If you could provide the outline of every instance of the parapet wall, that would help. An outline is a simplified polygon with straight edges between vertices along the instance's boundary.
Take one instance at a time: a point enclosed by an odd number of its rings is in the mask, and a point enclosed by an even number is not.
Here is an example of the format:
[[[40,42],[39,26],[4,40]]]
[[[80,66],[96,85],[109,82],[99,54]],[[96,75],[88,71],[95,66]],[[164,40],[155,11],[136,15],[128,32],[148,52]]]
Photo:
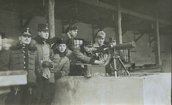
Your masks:
[[[98,76],[87,79],[83,77],[65,77],[57,81],[56,82],[56,91],[54,99],[52,105],[170,105],[171,99],[171,93],[170,95],[171,87],[171,74],[165,73],[166,74],[162,73],[160,74],[148,75],[144,76],[124,77],[104,77]]]

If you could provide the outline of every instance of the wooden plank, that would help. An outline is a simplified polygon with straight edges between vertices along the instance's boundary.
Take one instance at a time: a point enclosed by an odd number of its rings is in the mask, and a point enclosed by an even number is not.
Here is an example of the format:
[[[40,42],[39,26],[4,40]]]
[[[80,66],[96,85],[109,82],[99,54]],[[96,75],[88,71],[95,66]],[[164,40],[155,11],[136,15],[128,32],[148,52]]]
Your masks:
[[[136,38],[133,40],[136,42],[143,37],[144,33],[143,33]]]
[[[23,70],[19,70],[17,71],[6,71],[0,72],[0,87],[8,86],[17,85],[27,84],[27,72]]]
[[[157,16],[156,23],[156,45],[155,58],[155,63],[160,66],[161,64],[161,59],[160,52],[161,54],[160,49],[160,38],[159,25],[159,21]]]
[[[10,87],[0,87],[0,95],[7,93],[11,92],[10,91]],[[0,105],[1,105],[1,104],[0,103]]]
[[[0,52],[2,49],[2,36],[0,32]]]
[[[55,4],[55,0],[49,0],[48,5],[48,18],[50,33],[50,38],[56,37],[55,36],[55,14],[54,16],[55,9],[54,11]]]

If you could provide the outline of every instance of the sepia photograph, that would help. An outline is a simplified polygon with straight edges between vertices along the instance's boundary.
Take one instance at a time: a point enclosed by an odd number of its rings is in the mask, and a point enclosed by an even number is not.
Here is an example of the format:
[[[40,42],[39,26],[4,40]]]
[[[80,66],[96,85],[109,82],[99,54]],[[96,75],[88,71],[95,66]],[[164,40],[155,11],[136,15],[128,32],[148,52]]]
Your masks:
[[[171,105],[171,92],[172,50],[172,0],[0,0],[0,105]]]

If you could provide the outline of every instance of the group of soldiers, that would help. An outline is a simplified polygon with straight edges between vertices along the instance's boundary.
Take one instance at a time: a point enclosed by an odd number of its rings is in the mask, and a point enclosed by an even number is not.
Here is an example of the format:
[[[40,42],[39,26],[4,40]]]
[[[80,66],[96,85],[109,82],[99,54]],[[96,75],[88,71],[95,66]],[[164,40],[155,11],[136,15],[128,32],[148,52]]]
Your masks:
[[[109,50],[107,50],[109,45],[105,44],[105,40],[106,34],[105,32],[101,30],[96,33],[94,42],[90,41],[86,41],[82,39],[78,38],[78,26],[75,24],[70,25],[66,30],[66,33],[50,39],[49,33],[49,29],[47,24],[38,24],[38,34],[34,38],[29,28],[26,28],[20,35],[16,44],[11,46],[8,50],[4,49],[3,44],[0,53],[0,70],[23,70],[27,71],[27,85],[19,86],[15,86],[11,87],[11,91],[8,95],[6,101],[6,105],[50,105],[52,101],[55,90],[55,81],[60,78],[67,75],[72,76],[79,76],[84,75],[81,69],[83,68],[82,65],[78,65],[78,63],[94,64],[99,65],[103,65],[107,68],[106,71],[108,75],[112,75],[112,70],[108,68],[111,60],[111,54]],[[1,38],[5,38],[3,34],[0,34]]]

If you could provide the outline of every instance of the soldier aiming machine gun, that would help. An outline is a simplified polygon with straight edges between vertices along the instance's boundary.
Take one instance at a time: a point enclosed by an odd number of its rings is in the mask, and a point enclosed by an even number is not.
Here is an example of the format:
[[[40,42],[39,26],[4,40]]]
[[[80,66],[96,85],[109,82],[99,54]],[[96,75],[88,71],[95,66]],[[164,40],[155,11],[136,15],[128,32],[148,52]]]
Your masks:
[[[104,45],[104,46],[97,48],[93,50],[93,56],[98,59],[100,59],[98,58],[102,55],[100,54],[110,53],[111,55],[112,63],[111,61],[112,65],[114,74],[117,78],[117,68],[116,61],[120,61],[119,62],[127,74],[128,75],[130,75],[129,71],[127,69],[124,65],[124,64],[119,55],[116,54],[117,51],[125,49],[131,49],[136,47],[136,46],[135,42],[127,42],[129,43],[125,43],[116,45],[111,44],[107,46]],[[110,43],[112,42],[111,40]]]

